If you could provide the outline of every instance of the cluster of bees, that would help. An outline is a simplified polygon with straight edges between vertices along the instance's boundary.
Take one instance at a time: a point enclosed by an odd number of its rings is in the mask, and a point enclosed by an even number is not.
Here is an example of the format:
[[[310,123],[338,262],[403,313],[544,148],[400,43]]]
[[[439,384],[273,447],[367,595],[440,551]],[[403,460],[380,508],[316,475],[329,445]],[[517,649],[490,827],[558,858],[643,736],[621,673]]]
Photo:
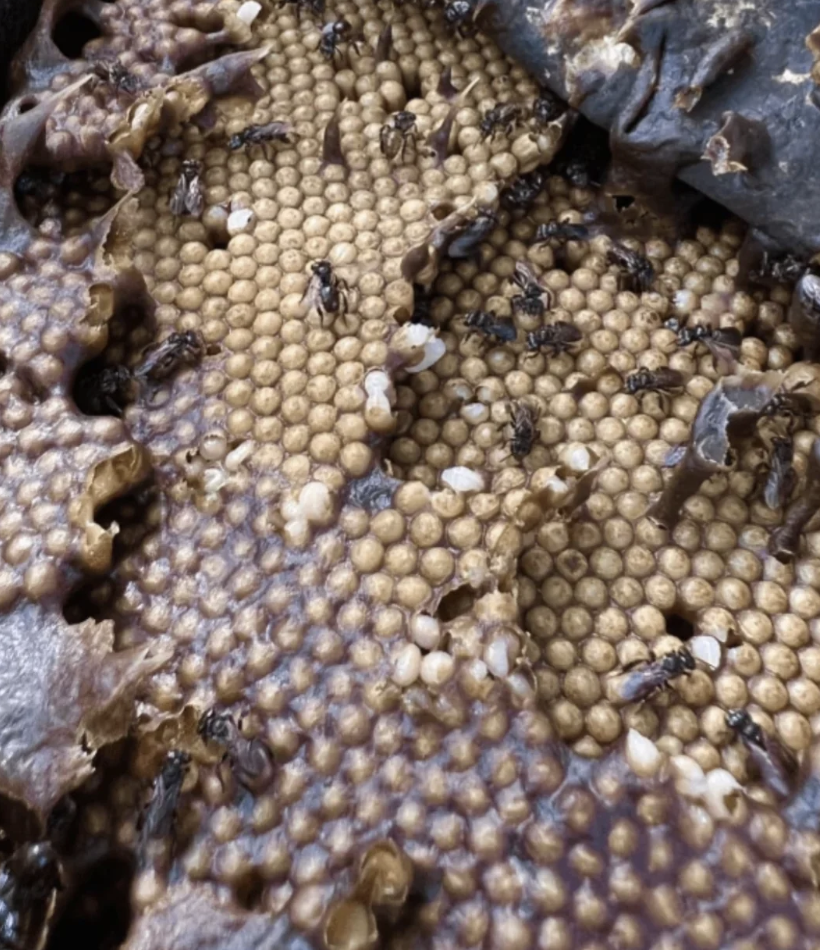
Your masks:
[[[781,743],[778,738],[764,731],[746,710],[732,709],[725,712],[725,722],[737,739],[743,743],[764,784],[780,799],[787,799],[796,789],[798,774],[798,762],[794,754]],[[696,659],[686,646],[647,662],[640,661],[627,667],[617,686],[616,697],[620,703],[641,703],[659,691],[668,688],[672,680],[691,674],[696,668]]]
[[[205,351],[203,339],[193,331],[171,334],[165,342],[146,351],[135,369],[112,365],[86,377],[78,388],[78,401],[88,413],[121,415],[134,387],[166,379],[182,365],[198,363]],[[222,751],[221,768],[243,787],[258,793],[273,780],[274,763],[271,751],[260,738],[248,738],[231,715],[210,709],[199,722],[199,734],[206,747]],[[794,788],[796,760],[774,737],[767,735],[745,710],[728,710],[725,723],[745,746],[767,784],[782,798]],[[142,843],[170,835],[191,755],[176,749],[168,752],[154,781],[141,823]],[[616,690],[621,703],[640,703],[697,668],[693,653],[686,647],[625,670]],[[485,138],[508,135],[524,124],[544,125],[557,119],[565,107],[546,91],[531,104],[499,103],[483,113],[479,130]],[[311,263],[311,275],[303,299],[324,320],[348,313],[349,288],[327,259]],[[719,364],[733,366],[740,355],[741,334],[735,329],[700,325],[687,327],[670,320],[665,325],[675,332],[678,346],[705,345]],[[553,296],[530,265],[520,260],[511,279],[517,290],[511,301],[512,314],[543,319],[553,306]],[[454,234],[447,244],[446,257],[454,262],[480,260],[480,248],[499,224],[497,213],[484,208]],[[795,485],[791,439],[776,437],[763,491],[764,502],[772,508],[785,504]],[[619,269],[622,287],[639,293],[651,289],[657,275],[649,258],[615,239],[608,250],[608,262]],[[546,352],[555,355],[575,350],[584,341],[581,331],[571,322],[557,319],[525,334],[526,353]],[[416,114],[402,109],[380,128],[379,147],[385,157],[403,162],[408,152],[418,148]],[[201,163],[185,160],[170,199],[171,214],[200,217],[205,205]],[[519,333],[512,318],[500,317],[495,311],[473,309],[462,318],[466,334],[497,345],[514,344]],[[678,371],[665,366],[656,370],[639,369],[624,380],[625,392],[635,395],[652,392],[663,395],[682,390],[686,378]],[[533,407],[521,401],[510,408],[512,427],[509,452],[518,462],[526,458],[538,437],[537,414]],[[547,172],[538,168],[514,180],[501,194],[501,206],[506,211],[528,210],[544,186]],[[290,142],[291,127],[283,121],[248,126],[227,140],[231,150]],[[318,49],[330,62],[336,62],[343,42],[358,50],[361,41],[348,21],[342,18],[322,24]],[[577,224],[553,220],[537,227],[535,243],[582,241],[600,232],[595,222]],[[135,97],[142,89],[140,81],[118,62],[97,62],[93,74],[120,94]],[[476,6],[471,0],[431,0],[443,8],[444,21],[464,37],[474,33]],[[430,288],[414,283],[412,322],[432,326]],[[281,4],[295,3],[298,16],[325,17],[325,0],[281,0]],[[34,864],[49,861],[40,853],[25,856]],[[29,879],[22,869],[15,879],[18,883]]]
[[[242,720],[238,722],[228,713],[210,709],[201,716],[198,725],[198,733],[206,750],[216,750],[219,757],[218,772],[222,783],[234,780],[243,788],[254,794],[259,794],[269,787],[275,776],[275,765],[273,753],[264,741],[258,737],[249,738],[244,735]],[[172,834],[180,797],[191,759],[190,754],[173,748],[165,756],[154,781],[140,820],[140,845],[143,852],[152,840],[163,840]]]
[[[75,398],[80,409],[88,415],[114,415],[120,417],[126,405],[135,399],[135,391],[169,379],[182,365],[196,365],[206,353],[206,346],[200,334],[190,330],[182,332],[172,332],[163,342],[147,347],[133,370],[121,364],[106,366],[80,377],[75,388]]]

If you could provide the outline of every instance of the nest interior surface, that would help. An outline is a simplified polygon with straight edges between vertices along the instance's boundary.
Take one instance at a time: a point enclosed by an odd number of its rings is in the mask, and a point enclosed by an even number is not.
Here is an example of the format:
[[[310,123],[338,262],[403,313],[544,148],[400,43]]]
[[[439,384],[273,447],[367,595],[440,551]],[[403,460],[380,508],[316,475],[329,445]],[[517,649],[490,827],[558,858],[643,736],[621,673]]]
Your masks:
[[[701,401],[721,380],[719,360],[703,346],[680,347],[667,319],[741,330],[738,373],[792,372],[800,352],[787,316],[790,289],[736,290],[742,228],[732,220],[677,238],[628,239],[655,267],[651,290],[627,290],[604,233],[560,246],[534,241],[538,224],[580,221],[597,196],[547,168],[570,131],[571,116],[482,132],[482,118],[498,102],[532,104],[539,88],[484,35],[462,37],[445,26],[441,7],[332,0],[324,21],[345,17],[353,29],[330,58],[322,49],[322,22],[306,3],[264,7],[249,26],[235,0],[119,0],[82,7],[98,34],[70,57],[54,43],[66,4],[46,1],[37,29],[15,64],[16,91],[0,119],[0,460],[0,711],[0,792],[31,812],[9,840],[49,838],[59,853],[67,888],[23,946],[64,946],[89,927],[102,948],[305,947],[668,948],[820,947],[812,750],[820,705],[820,649],[813,638],[820,609],[820,534],[807,533],[794,564],[767,555],[768,536],[784,517],[758,496],[765,444],[747,439],[733,464],[704,482],[669,530],[648,515],[670,477],[669,450],[688,444]],[[802,757],[803,770],[785,810],[726,722],[727,709],[747,709],[773,741]],[[642,702],[619,701],[619,675],[707,637],[713,659]],[[446,219],[466,226],[487,209],[499,219],[462,261],[435,243]],[[148,377],[145,352],[189,331],[202,343],[196,359]],[[671,396],[624,391],[625,376],[664,366],[682,373],[686,384]],[[582,338],[569,352],[531,352],[524,335],[561,320],[575,325]],[[525,260],[543,285],[546,317],[513,307],[515,265]],[[133,384],[127,400],[89,404],[81,386],[120,366]],[[202,214],[172,214],[184,160],[201,163]],[[348,304],[324,315],[315,305],[313,264],[328,259]],[[498,345],[463,322],[476,309],[513,323],[516,339]],[[406,151],[385,155],[381,131],[403,109],[417,116]],[[544,187],[526,210],[506,210],[504,189],[540,168]],[[236,728],[226,748],[203,740],[196,726],[209,709],[230,715]],[[230,136],[271,121],[288,123],[288,139],[230,149]],[[536,432],[529,453],[510,454],[518,405],[531,407]],[[812,418],[797,420],[794,468],[804,474],[817,429]],[[412,283],[430,284],[430,332],[410,320],[419,298]],[[174,750],[191,756],[177,784],[165,769]],[[99,909],[115,890],[122,920],[111,923]]]

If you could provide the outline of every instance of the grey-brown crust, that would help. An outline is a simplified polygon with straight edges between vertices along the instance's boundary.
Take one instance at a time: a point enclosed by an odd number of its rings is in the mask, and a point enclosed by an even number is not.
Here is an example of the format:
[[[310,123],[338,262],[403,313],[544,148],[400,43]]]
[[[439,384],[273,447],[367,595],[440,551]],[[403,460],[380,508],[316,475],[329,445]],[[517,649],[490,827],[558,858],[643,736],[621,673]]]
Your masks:
[[[675,174],[772,237],[784,248],[813,252],[820,246],[819,213],[812,203],[818,174],[805,143],[815,140],[820,129],[820,109],[816,107],[815,63],[809,36],[816,35],[818,12],[812,3],[791,4],[787,10],[774,0],[743,6],[718,0],[678,0],[654,6],[636,17],[628,0],[570,4],[557,0],[513,0],[505,4],[486,3],[481,16],[503,49],[556,92],[576,101],[583,114],[612,132],[613,151],[637,168],[636,181],[653,181],[660,193]],[[720,130],[725,112],[741,113],[748,120],[765,123],[771,146],[768,156],[743,173],[715,174],[710,163],[700,161],[705,145]],[[633,90],[640,84],[644,65],[660,55],[660,72],[640,112],[625,130],[623,118]],[[676,100],[702,73],[709,82],[690,112],[676,107]]]

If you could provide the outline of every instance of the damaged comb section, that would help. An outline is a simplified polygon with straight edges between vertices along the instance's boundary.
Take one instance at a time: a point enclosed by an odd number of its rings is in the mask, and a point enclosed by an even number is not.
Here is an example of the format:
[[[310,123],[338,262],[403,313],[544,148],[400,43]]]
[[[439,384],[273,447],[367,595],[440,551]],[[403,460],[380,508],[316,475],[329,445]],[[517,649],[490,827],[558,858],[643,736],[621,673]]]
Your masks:
[[[144,677],[160,668],[169,658],[169,650],[158,645],[113,653],[113,625],[90,621],[71,627],[58,616],[32,604],[2,620],[3,637],[0,646],[0,748],[0,791],[30,807],[42,822],[57,800],[91,774],[94,750],[126,734],[131,722],[135,692]]]
[[[739,439],[750,435],[761,416],[772,402],[782,382],[781,374],[774,372],[725,377],[721,379],[711,392],[703,399],[694,422],[691,440],[682,458],[660,497],[650,509],[649,516],[660,526],[672,529],[679,519],[683,505],[711,475],[729,470],[734,462],[734,450]]]
[[[109,150],[110,138],[120,130],[125,112],[141,98],[141,124],[159,123],[159,111],[164,121],[180,121],[204,110],[210,99],[230,94],[256,97],[260,90],[248,75],[249,67],[265,55],[264,50],[241,53],[238,60],[229,54],[207,63],[215,52],[250,39],[248,24],[226,10],[216,18],[222,22],[221,28],[212,30],[213,4],[191,1],[190,17],[178,23],[178,10],[171,4],[156,4],[149,10],[140,3],[127,0],[116,4],[69,5],[63,0],[46,0],[37,28],[16,57],[12,68],[13,90],[18,99],[49,98],[52,90],[64,92],[35,155],[36,162],[69,171],[111,161],[121,150]],[[83,52],[87,59],[68,59],[53,42],[54,29],[70,7],[71,14],[85,16],[99,28],[101,37],[85,45]],[[117,185],[127,190],[141,180],[137,171],[122,169],[126,159],[118,159]],[[82,87],[71,85],[82,79]]]

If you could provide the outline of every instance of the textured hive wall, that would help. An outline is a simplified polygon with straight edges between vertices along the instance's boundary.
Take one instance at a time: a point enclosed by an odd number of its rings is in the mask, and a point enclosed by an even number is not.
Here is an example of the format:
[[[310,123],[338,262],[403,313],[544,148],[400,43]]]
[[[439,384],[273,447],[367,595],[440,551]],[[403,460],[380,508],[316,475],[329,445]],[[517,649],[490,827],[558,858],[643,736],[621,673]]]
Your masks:
[[[89,79],[86,60],[30,71],[19,93],[43,102],[18,118],[19,97],[2,120],[8,246],[0,259],[3,354],[3,493],[2,668],[11,681],[65,706],[0,737],[16,755],[2,761],[3,789],[46,813],[91,770],[90,750],[131,730],[132,742],[73,795],[78,808],[63,858],[69,870],[100,845],[136,854],[131,948],[361,946],[385,944],[518,950],[606,946],[610,926],[624,947],[812,947],[820,939],[811,779],[782,819],[725,724],[724,710],[745,706],[791,750],[808,750],[820,695],[812,622],[820,610],[814,535],[793,567],[765,556],[768,530],[781,519],[753,496],[761,449],[750,442],[734,470],[707,481],[672,532],[647,518],[670,448],[687,442],[699,404],[719,376],[712,355],[677,348],[667,317],[745,329],[740,360],[748,370],[789,368],[797,348],[784,316],[788,292],[754,297],[733,290],[740,235],[731,224],[673,244],[654,238],[644,246],[659,275],[652,292],[624,291],[603,235],[565,250],[532,244],[536,226],[560,215],[577,221],[594,196],[553,175],[529,214],[503,212],[475,262],[440,261],[431,310],[446,351],[430,368],[410,373],[423,354],[401,322],[414,308],[406,255],[429,241],[445,215],[496,206],[504,184],[554,156],[566,123],[483,138],[479,127],[485,106],[502,98],[531,102],[538,89],[483,36],[459,40],[443,27],[440,9],[337,2],[327,16],[344,16],[364,38],[360,54],[343,42],[335,62],[321,54],[319,25],[306,11],[277,6],[243,29],[234,4],[181,4],[115,2],[99,13],[102,37],[84,51],[92,61],[113,52],[148,88],[134,96]],[[205,342],[202,362],[140,387],[121,417],[80,414],[71,387],[83,361],[142,366],[144,348],[175,331],[198,331]],[[517,342],[496,347],[468,334],[462,316],[475,308],[511,315],[514,266],[526,258],[554,296],[551,320],[570,320],[584,335],[572,354],[528,354],[522,339],[543,320],[516,313]],[[613,703],[613,680],[628,663],[679,647],[673,615],[719,643],[719,660],[642,705]],[[231,713],[275,765],[250,791],[196,729],[200,716],[212,707]],[[148,838],[140,824],[150,787],[171,748],[192,755],[170,832]],[[10,186],[30,157],[78,170],[111,159],[115,180],[136,192],[113,211],[107,171],[52,182],[12,203]],[[324,321],[305,301],[313,263],[326,257],[349,288],[349,312]],[[687,375],[685,391],[666,402],[623,392],[621,375],[664,364]],[[168,210],[184,158],[201,161],[205,208],[200,220]],[[403,162],[382,155],[379,129],[403,108],[417,114],[418,143]],[[522,463],[509,456],[510,404],[522,399],[540,413],[537,442]],[[230,151],[226,139],[252,122],[287,121],[291,141]],[[622,754],[627,727],[651,737],[676,766],[674,782],[657,752]],[[448,157],[440,163],[424,142],[450,116],[455,119]],[[480,472],[482,485],[468,493],[445,486],[454,465]],[[325,163],[327,126],[337,121],[345,165]],[[796,433],[796,468],[803,470],[814,432]],[[390,22],[393,52],[378,64],[373,51]],[[37,666],[64,678],[33,677],[31,631],[40,639]],[[94,110],[105,116],[104,136],[83,136]],[[224,43],[248,41],[247,51],[219,56]],[[697,765],[715,779],[700,786],[691,777]],[[447,66],[459,95],[439,84]]]

